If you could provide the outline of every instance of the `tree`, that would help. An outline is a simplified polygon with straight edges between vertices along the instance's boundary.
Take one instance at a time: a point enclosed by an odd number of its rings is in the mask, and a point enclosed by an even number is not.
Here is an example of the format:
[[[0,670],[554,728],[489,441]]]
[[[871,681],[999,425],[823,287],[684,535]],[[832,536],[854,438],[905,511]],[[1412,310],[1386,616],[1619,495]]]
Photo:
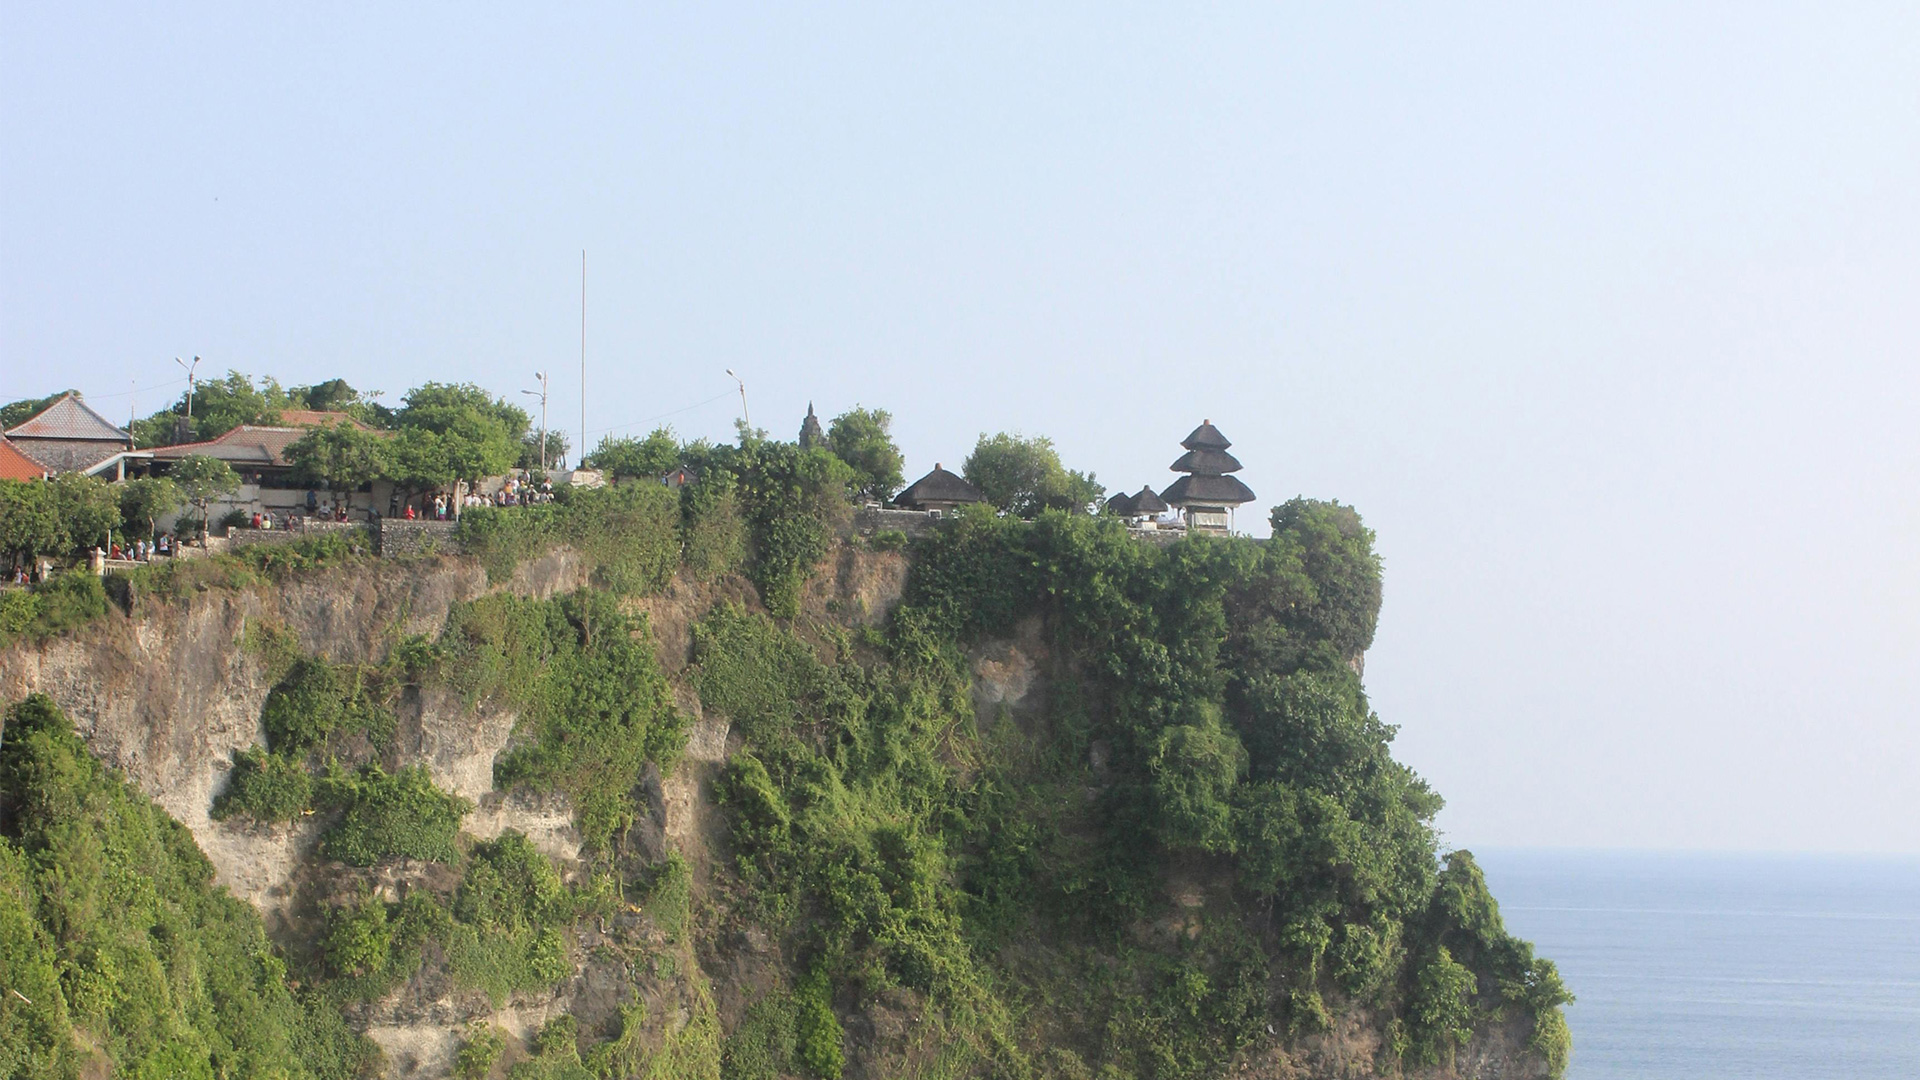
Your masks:
[[[854,471],[855,493],[865,499],[884,502],[902,487],[904,457],[889,434],[891,415],[885,410],[871,410],[857,407],[833,419],[826,437],[826,446]]]
[[[402,501],[409,501],[419,493],[449,486],[457,479],[445,450],[445,441],[432,431],[421,427],[404,427],[396,433],[389,448],[386,475],[399,489]]]
[[[285,454],[297,477],[304,482],[325,488],[338,499],[389,472],[388,438],[344,422],[330,427],[313,429],[288,447]]]
[[[312,410],[346,412],[357,414],[364,403],[363,396],[342,378],[335,378],[308,386],[291,387],[286,391],[287,407]]]
[[[107,544],[113,531],[119,528],[122,521],[118,496],[113,484],[101,479],[76,473],[66,473],[46,482],[53,496],[55,509],[63,529],[62,547],[70,552]]]
[[[644,439],[604,437],[597,448],[583,460],[584,466],[608,472],[614,479],[637,477],[656,480],[682,462],[683,449],[670,428],[663,427],[655,430]]]
[[[1381,564],[1372,547],[1374,535],[1352,507],[1335,502],[1295,498],[1271,511],[1270,555],[1281,563],[1297,569],[1311,586],[1287,618],[1296,628],[1327,639],[1347,658],[1357,657],[1371,646],[1382,596]]]
[[[523,437],[516,467],[529,470],[543,469],[543,452],[545,467],[550,468],[565,458],[571,448],[570,443],[564,432],[549,428],[544,434],[544,452],[542,444],[542,432],[533,427]]]
[[[15,563],[29,562],[59,549],[64,534],[50,486],[43,482],[0,480],[0,552],[5,552]]]
[[[20,425],[64,396],[77,393],[72,389],[43,398],[37,399],[22,399],[0,406],[0,432]]]
[[[156,530],[158,519],[184,506],[187,500],[176,483],[166,477],[149,477],[130,480],[119,487],[120,514],[129,532],[139,529],[142,535],[150,538]]]
[[[1026,438],[1004,432],[991,436],[983,435],[963,465],[963,476],[983,493],[990,504],[1023,517],[1032,517],[1045,508],[1084,511],[1088,505],[1100,499],[1105,490],[1090,473],[1085,474],[1065,469],[1050,439],[1044,437]]]
[[[395,420],[403,428],[421,428],[436,435],[447,470],[456,478],[474,481],[508,472],[519,458],[530,419],[525,411],[492,396],[474,384],[445,384],[429,382],[409,392]]]
[[[240,478],[224,461],[205,455],[196,455],[182,457],[171,470],[170,477],[187,499],[199,512],[199,534],[204,542],[207,527],[208,507],[213,499],[237,491],[240,485]]]

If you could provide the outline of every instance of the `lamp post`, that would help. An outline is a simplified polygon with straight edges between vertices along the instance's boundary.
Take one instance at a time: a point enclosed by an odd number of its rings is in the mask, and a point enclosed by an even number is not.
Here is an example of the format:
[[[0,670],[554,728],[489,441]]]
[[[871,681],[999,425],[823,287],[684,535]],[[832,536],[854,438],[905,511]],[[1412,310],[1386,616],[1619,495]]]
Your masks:
[[[191,409],[196,382],[195,370],[201,358],[195,355],[190,363],[177,357],[173,358],[176,363],[186,370],[189,383],[189,392],[187,400],[186,418],[190,425],[192,417]]]
[[[742,402],[743,420],[751,431],[751,423],[747,405],[747,399],[744,381],[730,369],[726,369],[726,374],[734,378],[739,387],[739,391]]]
[[[536,371],[536,377],[540,383],[540,390],[522,390],[522,394],[539,397],[541,406],[541,422],[540,467],[543,474],[547,472],[547,423],[548,375],[545,371]]]

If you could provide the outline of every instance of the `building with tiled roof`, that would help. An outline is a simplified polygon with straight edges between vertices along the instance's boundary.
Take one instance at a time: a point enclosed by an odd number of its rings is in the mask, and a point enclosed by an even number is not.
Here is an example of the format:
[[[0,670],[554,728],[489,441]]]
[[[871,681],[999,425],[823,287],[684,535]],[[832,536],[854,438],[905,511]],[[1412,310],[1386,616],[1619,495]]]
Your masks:
[[[10,440],[0,436],[0,479],[20,481],[42,480],[48,476],[49,470],[38,462],[16,449]]]
[[[132,435],[87,406],[77,392],[63,395],[37,414],[4,433],[14,448],[52,473],[93,472],[115,463],[134,448]]]

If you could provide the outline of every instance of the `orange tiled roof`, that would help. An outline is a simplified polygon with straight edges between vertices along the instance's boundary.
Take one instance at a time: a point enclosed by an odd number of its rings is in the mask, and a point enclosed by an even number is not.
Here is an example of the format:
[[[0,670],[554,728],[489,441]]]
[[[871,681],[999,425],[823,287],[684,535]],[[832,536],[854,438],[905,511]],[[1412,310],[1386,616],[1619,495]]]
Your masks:
[[[0,479],[24,481],[44,479],[47,474],[47,469],[15,447],[10,440],[0,437]]]

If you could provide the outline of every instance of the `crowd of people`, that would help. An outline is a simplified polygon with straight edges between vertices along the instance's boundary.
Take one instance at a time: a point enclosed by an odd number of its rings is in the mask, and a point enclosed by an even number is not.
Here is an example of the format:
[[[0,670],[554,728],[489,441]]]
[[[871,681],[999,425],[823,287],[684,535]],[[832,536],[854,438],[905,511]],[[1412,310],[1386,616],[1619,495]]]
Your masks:
[[[136,538],[124,544],[118,541],[111,541],[106,548],[95,548],[95,553],[109,560],[132,561],[149,561],[156,557],[164,558],[173,555],[177,541],[171,533],[162,533],[153,539]]]

